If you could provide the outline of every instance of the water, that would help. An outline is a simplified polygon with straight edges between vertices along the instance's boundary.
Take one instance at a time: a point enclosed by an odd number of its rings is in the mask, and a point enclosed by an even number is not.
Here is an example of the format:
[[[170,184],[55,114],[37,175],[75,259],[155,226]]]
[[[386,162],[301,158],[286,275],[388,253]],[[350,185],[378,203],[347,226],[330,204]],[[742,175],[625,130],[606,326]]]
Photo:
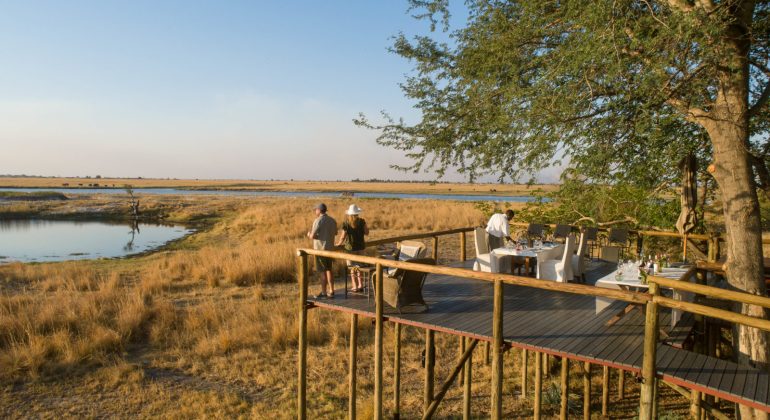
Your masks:
[[[104,257],[119,257],[139,253],[157,248],[172,240],[180,238],[193,231],[182,226],[164,225],[141,223],[134,227],[130,224],[118,224],[94,221],[11,220],[0,220],[0,264],[13,261],[32,262],[90,259]]]
[[[340,197],[340,192],[286,191],[244,191],[222,190],[193,190],[169,188],[136,188],[132,190],[137,194],[195,195],[253,196],[258,197],[306,197],[310,198],[335,197]],[[513,196],[479,195],[426,194],[367,192],[356,192],[353,198],[385,198],[418,199],[450,200],[461,201],[486,201],[509,202],[530,202],[536,199],[531,196]],[[126,194],[124,189],[116,188],[0,188],[0,191],[35,192],[44,191],[52,191],[70,195],[75,194]]]

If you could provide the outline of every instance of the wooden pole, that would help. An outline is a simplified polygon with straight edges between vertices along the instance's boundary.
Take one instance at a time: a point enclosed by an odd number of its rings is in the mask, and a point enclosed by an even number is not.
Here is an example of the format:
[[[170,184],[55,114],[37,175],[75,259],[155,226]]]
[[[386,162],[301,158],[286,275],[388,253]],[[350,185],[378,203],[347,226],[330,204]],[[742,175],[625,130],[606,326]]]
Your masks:
[[[693,420],[699,420],[701,416],[701,392],[697,391],[691,391],[691,396],[690,415]]]
[[[658,339],[658,305],[654,300],[647,303],[645,323],[645,333],[643,347],[642,382],[640,392],[640,401],[639,420],[651,420],[653,417],[653,402],[655,395],[655,365],[656,351]],[[649,285],[649,292],[654,296],[658,296],[658,285],[652,281]]]
[[[466,232],[462,232],[458,235],[460,235],[460,261],[466,261],[467,257],[466,246]]]
[[[527,382],[528,378],[527,372],[528,368],[528,349],[522,349],[521,372],[521,399],[527,399],[527,390],[528,386]]]
[[[591,391],[591,386],[590,382],[591,378],[591,364],[588,362],[584,362],[583,388],[584,400],[583,405],[583,409],[584,419],[588,420],[590,419]]]
[[[609,400],[609,366],[603,366],[602,387],[602,416],[605,417],[607,416]]]
[[[683,250],[683,261],[687,261],[687,245],[688,235],[686,234],[684,234],[682,238]]]
[[[484,341],[484,349],[485,359],[484,363],[488,366],[490,363],[490,342],[486,341],[485,343]]]
[[[625,386],[625,374],[624,370],[620,369],[618,369],[618,399],[624,399],[625,395],[624,396]]]
[[[424,389],[424,409],[426,413],[433,400],[434,394],[434,379],[435,357],[434,335],[434,331],[430,330],[426,330],[425,354],[424,375],[425,384]]]
[[[543,357],[543,353],[539,352],[535,352],[535,375],[534,382],[535,380],[533,419],[538,420],[541,418],[542,392],[542,375],[543,365],[542,361]]]
[[[459,352],[459,356],[463,355],[466,349],[466,344],[465,337],[463,336],[459,336],[459,346],[458,348]],[[464,380],[464,367],[460,374],[460,383],[462,384]]]
[[[439,237],[437,236],[433,236],[432,241],[433,248],[432,251],[432,257],[434,261],[438,261],[438,249]]]
[[[297,403],[297,419],[304,420],[307,418],[306,413],[306,381],[307,359],[307,299],[308,289],[307,266],[307,255],[303,252],[299,252],[298,257],[299,306],[298,356],[298,380]]]
[[[358,326],[358,314],[351,314],[350,336],[349,365],[349,416],[350,420],[356,420],[356,403],[357,399],[356,392],[357,370],[357,348]]]
[[[463,407],[463,420],[469,420],[471,417],[471,396],[472,374],[472,355],[472,351],[465,362],[464,373],[464,384]]]
[[[501,280],[496,280],[494,286],[493,325],[492,329],[493,337],[493,355],[491,401],[491,419],[498,420],[502,418],[502,400],[503,378],[503,316],[504,312],[503,305],[503,284]]]
[[[394,420],[400,420],[400,374],[401,342],[401,323],[395,323],[394,338],[394,380],[393,384],[394,402],[394,412],[393,416]]]
[[[467,349],[459,359],[458,363],[454,368],[449,377],[445,382],[424,414],[422,418],[424,419],[430,419],[433,415],[454,381],[462,369],[478,343],[478,340],[472,340]]]
[[[550,355],[547,354],[543,354],[543,376],[545,377],[549,377],[550,371]]]
[[[566,357],[562,357],[561,362],[561,390],[560,413],[560,420],[567,420],[568,416],[568,408],[569,386],[569,361]]]
[[[374,402],[374,418],[378,420],[382,418],[383,406],[382,402],[383,392],[383,325],[384,321],[383,316],[383,268],[381,264],[376,264],[375,303],[375,310],[376,314],[375,325],[375,364]]]

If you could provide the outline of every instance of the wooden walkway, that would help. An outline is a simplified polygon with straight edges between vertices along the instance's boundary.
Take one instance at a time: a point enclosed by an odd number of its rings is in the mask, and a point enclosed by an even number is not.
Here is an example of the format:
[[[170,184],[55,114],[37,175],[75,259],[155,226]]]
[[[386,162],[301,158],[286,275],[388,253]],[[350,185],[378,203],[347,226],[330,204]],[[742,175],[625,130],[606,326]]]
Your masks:
[[[509,285],[504,285],[504,340],[507,345],[607,366],[637,373],[641,371],[643,353],[644,315],[642,310],[633,310],[613,325],[607,326],[606,322],[626,305],[622,302],[615,302],[597,315],[595,297]],[[493,285],[488,282],[431,274],[426,280],[423,295],[430,308],[427,312],[420,306],[404,308],[401,313],[386,305],[384,314],[387,321],[490,341],[492,336]],[[657,351],[657,376],[665,381],[770,412],[770,378],[767,372],[677,348],[661,343]],[[336,290],[336,299],[308,300],[315,306],[370,317],[375,317],[374,299],[369,300],[364,296],[350,295],[345,299],[343,290]],[[660,325],[670,329],[670,311],[661,308]],[[588,273],[589,282],[602,276],[608,268],[600,266]]]

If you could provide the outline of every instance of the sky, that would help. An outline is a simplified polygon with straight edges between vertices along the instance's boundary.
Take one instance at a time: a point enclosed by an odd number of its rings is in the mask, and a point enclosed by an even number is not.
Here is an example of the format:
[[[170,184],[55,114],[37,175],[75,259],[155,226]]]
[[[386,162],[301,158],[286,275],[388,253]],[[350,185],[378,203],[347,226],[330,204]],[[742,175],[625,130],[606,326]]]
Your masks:
[[[0,54],[0,174],[225,179],[435,179],[435,175],[402,173],[389,168],[391,164],[408,162],[402,153],[375,144],[376,133],[351,124],[360,111],[376,121],[381,109],[412,122],[420,116],[398,87],[412,68],[409,62],[386,50],[400,31],[408,36],[427,33],[429,25],[408,15],[406,1],[380,0],[348,1],[81,1],[0,1]],[[446,180],[463,180],[455,173]],[[547,172],[539,178],[550,181]]]

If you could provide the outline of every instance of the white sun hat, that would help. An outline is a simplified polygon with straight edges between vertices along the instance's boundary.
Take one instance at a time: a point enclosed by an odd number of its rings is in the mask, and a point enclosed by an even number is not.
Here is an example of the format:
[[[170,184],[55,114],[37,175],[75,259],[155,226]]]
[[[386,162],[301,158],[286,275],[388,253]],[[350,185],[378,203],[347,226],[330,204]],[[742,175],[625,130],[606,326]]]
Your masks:
[[[356,205],[355,204],[351,204],[349,208],[345,213],[347,215],[357,215],[361,213],[362,213],[363,210]]]

